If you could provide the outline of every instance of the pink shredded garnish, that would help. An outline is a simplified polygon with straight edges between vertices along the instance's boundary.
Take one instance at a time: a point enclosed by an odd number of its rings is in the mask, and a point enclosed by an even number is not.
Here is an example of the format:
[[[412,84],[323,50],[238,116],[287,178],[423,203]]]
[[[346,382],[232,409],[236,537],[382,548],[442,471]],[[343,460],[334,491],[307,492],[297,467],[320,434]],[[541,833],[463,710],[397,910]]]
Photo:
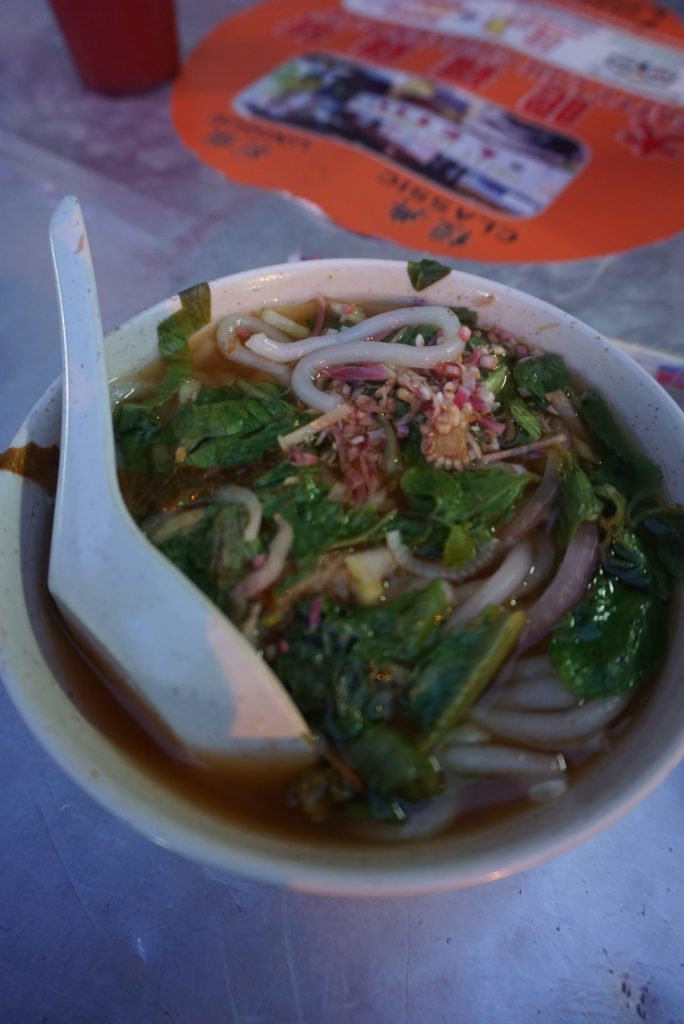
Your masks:
[[[300,465],[314,465],[318,463],[319,459],[317,455],[299,450],[292,450],[290,453],[290,460],[293,464]]]
[[[485,386],[480,386],[477,390],[477,398],[488,407],[491,408],[495,401],[495,395]]]
[[[470,328],[462,324],[458,331],[458,335],[461,340],[466,343],[468,342],[470,338],[472,333]]]
[[[455,395],[454,400],[455,403],[461,410],[465,404],[469,402],[471,398],[471,393],[469,389],[460,386]]]
[[[477,387],[479,376],[475,368],[465,367],[462,377],[462,382],[464,387],[472,392]]]
[[[496,355],[489,353],[482,356],[480,360],[480,366],[485,369],[490,370],[495,370],[498,364],[498,359]]]
[[[489,417],[481,417],[478,424],[484,429],[499,436],[505,431],[506,425]]]
[[[257,555],[253,558],[252,563],[253,568],[257,569],[264,565],[266,561],[267,557],[266,553],[262,553]]]
[[[382,364],[363,364],[355,366],[328,367],[324,372],[325,377],[333,380],[344,381],[384,381],[395,375],[388,367]]]
[[[308,621],[308,626],[309,630],[314,631],[317,629],[320,623],[322,610],[322,605],[321,598],[317,596],[312,601],[310,607]]]

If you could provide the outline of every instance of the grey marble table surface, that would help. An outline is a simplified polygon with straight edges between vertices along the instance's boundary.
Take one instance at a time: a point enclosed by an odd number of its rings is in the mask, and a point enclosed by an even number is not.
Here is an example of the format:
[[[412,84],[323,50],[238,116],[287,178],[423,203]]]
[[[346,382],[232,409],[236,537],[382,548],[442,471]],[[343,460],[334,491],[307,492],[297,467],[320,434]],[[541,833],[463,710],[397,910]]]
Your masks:
[[[517,877],[467,891],[379,901],[320,897],[264,887],[197,865],[151,843],[93,803],[42,753],[0,687],[0,1024],[186,1024],[405,1024],[525,1024],[539,1020],[548,1024],[683,1024],[684,1015],[684,765],[624,819],[577,850]],[[58,320],[47,240],[48,218],[62,194],[76,193],[84,206],[97,267],[106,329],[191,282],[300,255],[408,256],[399,246],[350,234],[282,195],[232,184],[198,162],[177,140],[169,120],[169,89],[116,101],[83,90],[47,6],[39,0],[3,0],[0,17],[0,449],[6,446],[27,410],[59,372]],[[559,264],[511,266],[466,263],[462,266],[548,298],[609,334],[684,355],[683,236],[620,256]],[[247,5],[225,0],[178,0],[179,26],[186,53],[220,18]],[[684,16],[684,3],[670,5]]]

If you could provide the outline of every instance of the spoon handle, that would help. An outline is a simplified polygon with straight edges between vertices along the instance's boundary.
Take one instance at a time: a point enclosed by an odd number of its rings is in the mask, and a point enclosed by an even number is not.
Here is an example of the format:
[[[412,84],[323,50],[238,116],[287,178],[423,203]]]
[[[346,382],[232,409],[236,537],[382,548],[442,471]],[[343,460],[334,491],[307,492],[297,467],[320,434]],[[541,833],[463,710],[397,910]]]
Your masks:
[[[84,220],[79,202],[74,196],[68,196],[61,201],[51,219],[50,236],[53,261],[55,266],[62,332],[63,402],[59,476],[53,529],[59,537],[90,536],[94,521],[85,495],[89,492],[97,497],[104,494],[117,504],[122,501],[116,479],[114,442],[101,320],[94,272]]]
[[[70,196],[58,206],[51,223],[51,245],[62,319],[64,376],[62,437],[48,585],[64,616],[89,653],[105,664],[110,687],[159,739],[193,760],[244,757],[271,760],[310,760],[313,755],[308,728],[284,687],[235,626],[146,539],[127,511],[116,478],[114,440],[101,325],[93,268],[79,201]]]

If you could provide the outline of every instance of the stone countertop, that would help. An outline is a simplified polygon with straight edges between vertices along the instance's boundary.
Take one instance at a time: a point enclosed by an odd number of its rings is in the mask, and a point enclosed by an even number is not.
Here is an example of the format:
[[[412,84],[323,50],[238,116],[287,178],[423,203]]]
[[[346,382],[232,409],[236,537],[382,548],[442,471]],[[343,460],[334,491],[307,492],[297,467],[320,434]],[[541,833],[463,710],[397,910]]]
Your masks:
[[[467,891],[380,901],[318,897],[264,887],[194,864],[142,838],[91,801],[43,753],[0,691],[0,1024],[124,1024],[175,1021],[202,1024],[339,1024],[354,1020],[384,1024],[528,1024],[537,1020],[552,1024],[681,1024],[684,1020],[684,765],[620,823],[571,853],[519,876]],[[303,255],[414,256],[399,246],[351,234],[282,195],[232,184],[201,164],[179,142],[169,121],[169,88],[126,100],[101,98],[82,89],[46,4],[28,0],[0,8],[0,355],[0,447],[5,447],[26,410],[59,372],[58,320],[47,240],[48,217],[63,193],[76,193],[85,207],[106,329],[193,281]],[[546,265],[496,266],[470,262],[458,265],[532,292],[571,311],[606,333],[683,355],[682,237],[616,257]],[[247,5],[224,0],[178,0],[180,33],[186,53],[220,18]]]

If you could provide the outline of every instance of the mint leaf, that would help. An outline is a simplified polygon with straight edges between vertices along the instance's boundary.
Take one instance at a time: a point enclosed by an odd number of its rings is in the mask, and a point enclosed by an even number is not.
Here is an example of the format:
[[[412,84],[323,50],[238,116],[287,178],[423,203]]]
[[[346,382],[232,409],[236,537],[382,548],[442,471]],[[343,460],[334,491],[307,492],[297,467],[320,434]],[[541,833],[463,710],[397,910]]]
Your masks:
[[[537,441],[542,435],[542,424],[537,415],[527,406],[523,400],[518,398],[511,402],[508,409],[514,420],[528,436],[531,441]]]
[[[417,291],[421,291],[445,277],[451,273],[451,268],[445,266],[437,261],[430,259],[425,259],[418,261],[408,261],[407,266],[407,270],[410,281],[413,287]]]
[[[599,517],[603,509],[603,502],[597,496],[589,479],[573,457],[569,456],[562,476],[556,537],[562,545],[567,546],[574,536],[577,529],[582,522],[588,521],[595,522]]]
[[[495,524],[511,513],[514,506],[533,477],[530,473],[513,474],[505,470],[496,468],[468,469],[456,474],[432,467],[414,467],[406,472],[401,480],[404,492],[417,508],[435,516],[449,526],[472,520],[490,525]]]
[[[546,354],[527,359],[517,364],[513,370],[514,381],[518,389],[528,392],[545,406],[547,405],[546,395],[550,392],[561,390],[566,392],[570,390],[571,382],[565,363],[561,356],[554,354]]]
[[[477,326],[478,320],[478,312],[467,307],[456,306],[454,307],[450,307],[459,319],[461,324],[470,328],[473,329]]]
[[[677,580],[684,579],[684,507],[676,505],[668,507],[658,507],[650,510],[639,523],[640,530],[645,532],[655,545],[658,558],[668,573]]]
[[[631,692],[657,672],[664,658],[666,638],[666,616],[663,606],[654,589],[641,590],[626,586],[616,579],[599,572],[590,585],[589,595],[564,618],[554,632],[548,648],[549,655],[565,684],[581,697],[587,699]]]
[[[581,396],[582,416],[591,431],[609,451],[609,455],[598,468],[594,477],[594,483],[598,486],[608,485],[614,487],[628,497],[632,505],[654,495],[662,485],[662,472],[659,466],[642,453],[636,453],[624,436],[608,405],[601,395],[594,391],[588,390]]]

